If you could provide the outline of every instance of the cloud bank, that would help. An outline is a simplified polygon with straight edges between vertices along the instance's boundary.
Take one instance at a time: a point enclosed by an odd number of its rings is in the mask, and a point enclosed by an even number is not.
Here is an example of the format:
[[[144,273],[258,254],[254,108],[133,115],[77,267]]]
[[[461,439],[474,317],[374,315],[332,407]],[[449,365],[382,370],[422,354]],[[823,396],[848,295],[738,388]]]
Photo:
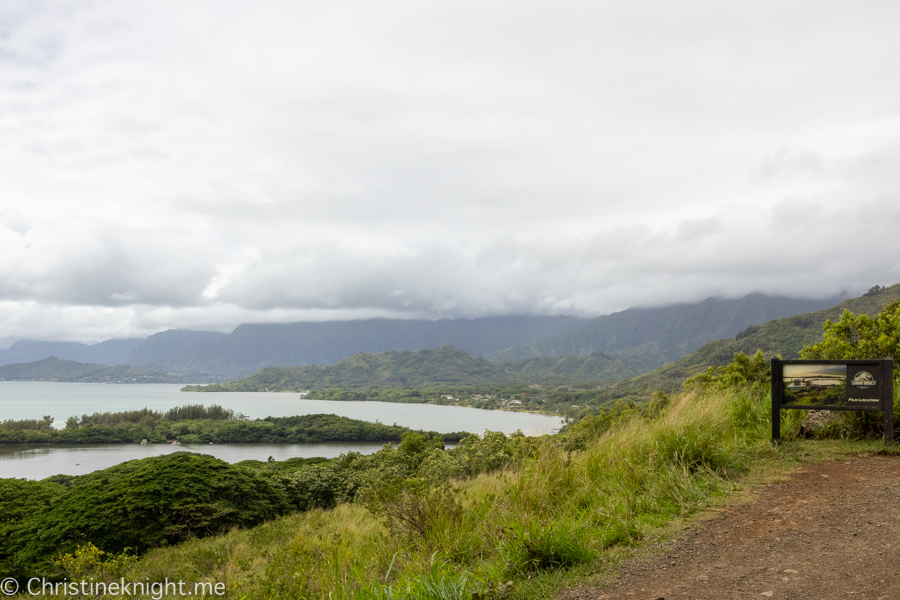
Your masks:
[[[710,2],[568,2],[557,4],[498,2],[190,2],[6,2],[0,9],[0,338],[90,340],[145,335],[171,327],[229,329],[240,323],[388,316],[433,318],[516,313],[599,315],[637,305],[655,305],[758,291],[810,298],[900,281],[896,232],[900,226],[900,76],[893,65],[900,43],[893,30],[900,6],[880,1],[828,6],[809,1],[728,6]]]

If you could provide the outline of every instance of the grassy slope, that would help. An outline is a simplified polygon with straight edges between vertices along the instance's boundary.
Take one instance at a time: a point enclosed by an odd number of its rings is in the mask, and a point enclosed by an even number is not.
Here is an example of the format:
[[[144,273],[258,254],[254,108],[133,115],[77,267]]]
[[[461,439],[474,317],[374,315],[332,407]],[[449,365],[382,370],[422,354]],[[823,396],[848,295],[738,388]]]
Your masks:
[[[666,534],[674,524],[717,502],[746,483],[789,470],[794,464],[881,448],[878,444],[789,441],[774,449],[769,443],[768,397],[762,389],[685,395],[657,419],[626,418],[606,433],[592,434],[589,426],[561,437],[538,440],[530,457],[506,471],[457,482],[462,494],[463,513],[436,511],[428,535],[411,537],[392,531],[357,504],[343,505],[332,511],[313,511],[282,518],[255,528],[151,551],[125,574],[125,579],[227,581],[228,597],[267,598],[471,598],[472,591],[498,598],[547,598],[583,577],[595,577],[644,544]]]
[[[761,349],[768,359],[778,354],[785,358],[796,358],[802,348],[822,339],[822,325],[828,319],[837,320],[845,309],[853,312],[875,315],[886,302],[900,299],[900,284],[895,284],[876,296],[847,299],[834,307],[818,311],[770,321],[740,339],[732,338],[708,343],[691,354],[651,372],[619,383],[609,391],[610,396],[623,397],[630,394],[645,394],[652,391],[661,390],[669,392],[678,390],[686,378],[701,372],[710,366],[719,366],[729,363],[737,352],[752,354]]]

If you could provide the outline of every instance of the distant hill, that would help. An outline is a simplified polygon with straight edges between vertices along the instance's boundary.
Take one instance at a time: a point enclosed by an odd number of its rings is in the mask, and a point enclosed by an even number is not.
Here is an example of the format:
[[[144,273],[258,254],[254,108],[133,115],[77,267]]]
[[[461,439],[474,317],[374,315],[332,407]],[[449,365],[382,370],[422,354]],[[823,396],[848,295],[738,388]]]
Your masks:
[[[822,339],[824,322],[828,319],[837,320],[845,309],[858,314],[876,315],[887,301],[900,300],[900,284],[895,284],[876,293],[846,300],[830,308],[774,320],[759,326],[750,326],[733,337],[708,343],[689,355],[649,373],[610,386],[610,395],[619,397],[634,393],[643,393],[657,390],[672,391],[679,389],[686,378],[701,372],[710,366],[720,366],[731,362],[736,352],[743,352],[749,355],[761,349],[767,358],[780,354],[784,359],[797,358],[801,349]]]
[[[633,370],[620,362],[600,354],[578,357],[532,359],[515,363],[494,364],[480,357],[475,357],[450,345],[445,345],[438,348],[409,351],[396,351],[374,354],[359,353],[330,366],[268,367],[249,377],[228,384],[203,387],[193,385],[189,391],[294,391],[331,388],[352,389],[379,387],[386,388],[413,388],[446,385],[461,385],[534,383],[552,381],[579,382],[604,382],[635,374]]]
[[[61,359],[85,363],[91,363],[109,366],[127,364],[127,359],[136,348],[146,340],[137,338],[135,339],[114,339],[91,345],[75,342],[51,342],[24,340],[14,343],[10,348],[0,350],[0,365],[16,363],[28,363],[41,360],[53,356]]]
[[[111,340],[91,346],[77,343],[21,341],[0,352],[0,365],[18,362],[30,362],[52,356],[72,360],[110,365],[123,364],[166,372],[227,377],[246,376],[268,366],[330,365],[359,352],[376,353],[388,351],[434,348],[449,343],[474,355],[483,355],[543,337],[553,336],[588,323],[588,319],[564,316],[523,316],[519,315],[472,319],[412,320],[376,319],[278,324],[242,324],[229,334],[205,331],[171,330],[152,335],[144,340]]]
[[[173,330],[150,336],[146,343],[137,348],[128,364],[165,371],[250,374],[268,366],[330,365],[360,352],[368,353],[435,348],[448,343],[475,356],[487,354],[514,344],[561,333],[587,323],[587,319],[562,316],[504,316],[473,319],[415,320],[372,319],[348,321],[306,322],[283,324],[242,324],[230,334],[202,339],[169,340],[182,333],[198,333]],[[152,343],[156,346],[152,352],[147,349]]]
[[[112,366],[74,362],[53,357],[49,357],[42,360],[28,363],[19,363],[0,366],[0,381],[44,381],[89,382],[154,383],[161,382],[175,382],[176,380],[166,374],[122,365]]]
[[[599,351],[612,358],[617,358],[640,373],[647,372],[685,356],[711,341],[732,337],[750,325],[762,324],[770,320],[823,309],[835,305],[840,299],[811,300],[795,299],[778,296],[772,297],[756,293],[737,300],[710,298],[696,304],[678,304],[660,308],[633,308],[597,318],[581,328],[569,331],[557,336],[539,339],[529,343],[514,346],[487,356],[490,361],[497,363],[528,358],[588,354]]]

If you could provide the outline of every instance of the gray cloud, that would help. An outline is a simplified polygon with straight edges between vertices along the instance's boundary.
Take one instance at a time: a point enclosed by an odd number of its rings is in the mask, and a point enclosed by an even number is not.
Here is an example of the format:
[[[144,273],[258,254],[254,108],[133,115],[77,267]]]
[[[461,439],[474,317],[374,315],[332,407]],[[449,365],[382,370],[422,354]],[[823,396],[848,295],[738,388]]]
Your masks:
[[[878,1],[839,7],[809,2],[730,5],[690,2],[524,4],[507,2],[365,3],[103,2],[7,2],[0,11],[0,338],[93,339],[148,334],[171,326],[228,329],[238,323],[332,318],[470,316],[516,312],[595,315],[625,308],[757,291],[816,297],[899,280],[895,232],[899,224],[900,80],[890,62],[900,51],[893,29],[900,7]]]

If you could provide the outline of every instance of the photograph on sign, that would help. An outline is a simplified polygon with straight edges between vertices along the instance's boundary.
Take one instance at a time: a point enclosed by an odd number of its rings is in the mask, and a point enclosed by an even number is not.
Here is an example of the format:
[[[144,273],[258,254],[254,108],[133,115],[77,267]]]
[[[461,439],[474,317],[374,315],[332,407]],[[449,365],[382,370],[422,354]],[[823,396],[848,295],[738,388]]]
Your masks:
[[[783,368],[784,394],[784,405],[842,406],[846,405],[847,393],[847,365],[821,364],[786,364]]]
[[[784,396],[783,404],[787,406],[869,406],[879,403],[881,390],[877,380],[878,370],[870,365],[822,364],[785,364],[783,368]]]

